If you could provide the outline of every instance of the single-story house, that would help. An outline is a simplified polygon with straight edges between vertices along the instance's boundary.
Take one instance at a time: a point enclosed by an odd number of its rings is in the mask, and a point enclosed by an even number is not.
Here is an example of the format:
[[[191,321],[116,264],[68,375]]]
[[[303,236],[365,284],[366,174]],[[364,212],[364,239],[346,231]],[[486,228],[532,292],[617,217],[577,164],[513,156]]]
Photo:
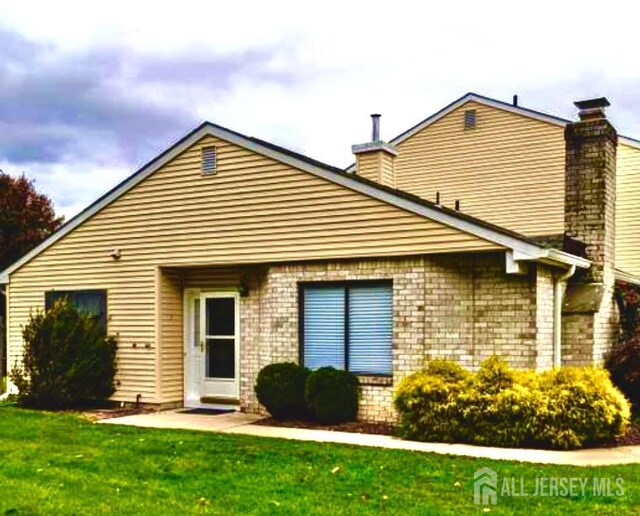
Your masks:
[[[312,368],[329,365],[356,372],[362,385],[360,418],[375,421],[393,421],[392,392],[398,381],[434,357],[453,359],[474,370],[485,357],[498,353],[516,367],[544,369],[565,363],[598,363],[615,335],[617,317],[613,295],[615,251],[612,220],[615,215],[616,132],[605,117],[603,99],[578,103],[580,119],[563,127],[566,156],[563,166],[563,238],[549,240],[486,221],[458,208],[399,187],[401,172],[407,170],[402,146],[384,142],[379,137],[379,117],[374,117],[372,141],[353,147],[357,162],[346,171],[206,121],[69,221],[43,243],[0,274],[8,305],[8,367],[21,363],[22,329],[32,310],[43,308],[60,295],[99,317],[118,343],[115,401],[167,407],[235,407],[247,411],[260,411],[253,388],[259,369],[273,362],[298,361]],[[450,138],[474,137],[474,124],[483,122],[467,112]],[[410,182],[424,186],[439,169],[434,163],[422,168],[418,160]],[[539,215],[512,201],[513,220],[534,219]],[[524,194],[538,195],[538,183],[511,176]],[[416,139],[430,125],[410,134]],[[636,281],[638,277],[626,273],[625,280]],[[484,189],[481,180],[470,188]]]

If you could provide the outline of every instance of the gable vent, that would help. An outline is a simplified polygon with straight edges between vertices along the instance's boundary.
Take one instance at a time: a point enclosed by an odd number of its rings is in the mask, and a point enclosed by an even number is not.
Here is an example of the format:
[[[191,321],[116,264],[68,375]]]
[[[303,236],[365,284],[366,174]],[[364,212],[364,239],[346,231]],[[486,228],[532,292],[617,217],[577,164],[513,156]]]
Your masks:
[[[206,175],[215,174],[216,170],[216,147],[212,146],[202,147],[202,173]]]
[[[475,108],[470,110],[466,110],[464,113],[464,128],[467,129],[474,129],[476,126],[476,112]]]

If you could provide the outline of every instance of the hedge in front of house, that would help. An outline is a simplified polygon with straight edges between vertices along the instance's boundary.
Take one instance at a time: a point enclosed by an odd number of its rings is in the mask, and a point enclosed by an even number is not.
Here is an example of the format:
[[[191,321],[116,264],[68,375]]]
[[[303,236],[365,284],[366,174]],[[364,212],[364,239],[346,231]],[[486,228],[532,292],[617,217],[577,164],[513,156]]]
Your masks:
[[[332,367],[323,367],[311,372],[305,386],[305,400],[311,415],[316,421],[326,424],[333,424],[356,420],[358,411],[359,391],[359,382],[357,377],[348,371],[336,369]]]
[[[259,401],[275,419],[300,419],[309,418],[319,423],[330,424],[352,421],[357,418],[359,398],[359,381],[353,373],[331,367],[324,367],[312,371],[293,362],[268,364],[259,372],[256,384],[254,389]]]
[[[23,330],[24,349],[21,365],[16,364],[10,373],[10,378],[19,390],[17,398],[20,405],[36,408],[53,409],[66,409],[106,400],[113,394],[116,368],[116,343],[114,339],[106,335],[99,321],[90,316],[79,313],[64,299],[55,302],[51,308],[30,315],[29,321]]]
[[[401,382],[395,394],[394,402],[399,414],[401,437],[414,440],[467,443],[487,446],[536,447],[559,449],[578,448],[622,434],[627,428],[630,416],[629,405],[624,397],[614,386],[604,370],[592,368],[567,368],[537,374],[532,371],[514,371],[503,361],[495,356],[483,361],[477,374],[472,375],[453,363],[433,362],[424,370],[410,375]]]
[[[254,390],[259,401],[275,419],[292,419],[305,417],[307,411],[305,401],[305,384],[310,372],[307,368],[291,362],[269,364],[260,370]]]

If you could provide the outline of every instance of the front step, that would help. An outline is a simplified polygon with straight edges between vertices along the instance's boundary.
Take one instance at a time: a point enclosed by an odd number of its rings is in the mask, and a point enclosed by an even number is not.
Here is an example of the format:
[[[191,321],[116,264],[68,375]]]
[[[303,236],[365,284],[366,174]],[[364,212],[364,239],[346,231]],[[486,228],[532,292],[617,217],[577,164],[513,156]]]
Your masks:
[[[201,397],[199,401],[203,404],[218,405],[229,405],[240,406],[240,400],[236,398],[222,397]]]

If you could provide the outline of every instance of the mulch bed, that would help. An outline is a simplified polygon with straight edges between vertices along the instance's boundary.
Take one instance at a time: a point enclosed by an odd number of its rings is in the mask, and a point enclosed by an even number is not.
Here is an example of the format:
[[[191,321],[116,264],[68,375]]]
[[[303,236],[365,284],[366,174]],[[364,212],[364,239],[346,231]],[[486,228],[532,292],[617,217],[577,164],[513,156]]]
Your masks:
[[[93,421],[108,419],[133,415],[157,412],[157,410],[151,408],[131,407],[104,407],[100,408],[93,408],[82,411],[82,414],[89,419]]]
[[[640,445],[640,418],[635,418],[637,419],[633,420],[626,434],[625,435],[614,439],[610,441],[604,442],[597,447],[605,447],[628,446]]]
[[[382,435],[393,435],[395,430],[394,426],[390,424],[359,422],[350,422],[332,425],[324,425],[305,420],[292,420],[280,421],[269,417],[254,422],[255,425],[284,427],[293,428],[301,428],[319,430],[340,431],[344,432],[373,434]]]

